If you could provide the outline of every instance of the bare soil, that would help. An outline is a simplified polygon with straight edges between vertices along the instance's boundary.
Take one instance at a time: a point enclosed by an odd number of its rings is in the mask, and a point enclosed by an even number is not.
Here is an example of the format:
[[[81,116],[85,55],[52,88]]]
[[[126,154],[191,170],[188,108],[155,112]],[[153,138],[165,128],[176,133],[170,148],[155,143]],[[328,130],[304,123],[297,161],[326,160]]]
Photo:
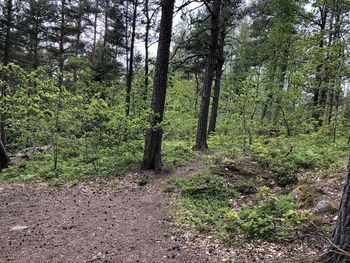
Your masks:
[[[121,182],[117,180],[103,183],[95,182],[86,183],[74,188],[63,187],[59,188],[54,188],[43,185],[0,185],[0,262],[28,262],[32,263],[57,262],[156,262],[210,262],[204,251],[187,246],[183,240],[170,232],[167,222],[166,210],[171,198],[162,193],[164,182],[169,178],[166,174],[156,175],[149,173],[135,173],[127,175]],[[176,171],[176,175],[184,175],[197,167],[194,164]]]
[[[325,243],[317,234],[302,238],[292,243],[273,243],[260,240],[248,240],[244,237],[236,236],[231,246],[226,246],[209,234],[194,236],[171,220],[167,213],[173,210],[176,197],[163,193],[164,185],[170,174],[180,177],[188,178],[199,170],[210,169],[199,160],[188,165],[167,173],[157,175],[150,172],[135,171],[122,178],[106,180],[96,179],[73,188],[67,186],[58,188],[50,187],[45,184],[8,184],[0,185],[0,262],[39,263],[73,262],[78,263],[105,263],[142,262],[148,263],[175,262],[202,263],[207,262],[237,262],[241,263],[258,262],[312,262],[325,251]],[[340,197],[343,178],[343,171],[333,177],[329,176],[321,186],[317,176],[305,176],[312,179],[306,182],[310,187],[321,187],[324,191],[327,200],[331,198],[337,203]],[[255,169],[254,163],[250,160],[237,160],[237,166],[241,172],[250,168],[252,172],[242,174],[259,174],[259,169]],[[330,225],[334,223],[334,214],[326,214],[319,217]],[[247,202],[247,198],[242,197],[243,203]],[[239,202],[235,205],[240,206]]]

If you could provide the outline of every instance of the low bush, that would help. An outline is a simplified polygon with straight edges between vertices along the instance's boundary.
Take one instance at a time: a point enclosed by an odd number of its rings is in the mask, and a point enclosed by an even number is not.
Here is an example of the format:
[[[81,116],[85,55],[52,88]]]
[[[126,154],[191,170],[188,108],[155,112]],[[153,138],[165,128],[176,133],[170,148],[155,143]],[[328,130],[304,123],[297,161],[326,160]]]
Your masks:
[[[257,204],[245,206],[236,212],[231,211],[226,214],[226,230],[230,233],[242,233],[246,234],[250,237],[254,237],[263,238],[269,240],[290,240],[296,237],[296,229],[306,224],[307,215],[298,211],[298,206],[293,202],[293,198],[291,196],[285,195],[278,196],[270,193],[267,187],[263,187],[259,193],[259,200]]]

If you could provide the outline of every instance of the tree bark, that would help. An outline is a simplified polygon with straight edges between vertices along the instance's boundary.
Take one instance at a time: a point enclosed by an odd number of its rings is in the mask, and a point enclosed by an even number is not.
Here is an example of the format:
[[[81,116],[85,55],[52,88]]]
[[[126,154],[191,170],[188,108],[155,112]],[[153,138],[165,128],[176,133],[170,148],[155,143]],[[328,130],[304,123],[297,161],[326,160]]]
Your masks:
[[[221,0],[214,0],[212,5],[211,16],[211,32],[207,58],[206,59],[206,65],[204,79],[204,84],[202,97],[201,102],[197,128],[196,141],[195,150],[204,151],[208,149],[207,140],[207,133],[208,119],[210,99],[211,90],[214,74],[216,64],[218,41],[219,35]]]
[[[135,34],[136,28],[137,8],[137,0],[134,0],[133,5],[133,14],[131,40],[130,51],[129,64],[127,77],[126,84],[126,93],[125,102],[126,106],[125,110],[126,116],[129,116],[130,112],[131,94],[132,87],[133,73],[134,54]]]
[[[144,7],[144,11],[146,19],[145,34],[144,42],[145,50],[145,56],[144,75],[144,92],[143,96],[144,104],[147,100],[148,89],[149,83],[149,33],[151,20],[149,14],[149,0],[145,0]]]
[[[164,0],[161,2],[162,10],[159,38],[154,80],[152,102],[151,108],[153,115],[150,120],[150,128],[147,132],[145,141],[144,152],[142,167],[148,170],[152,169],[157,172],[161,171],[162,167],[161,148],[163,131],[161,125],[163,120],[165,103],[169,62],[172,28],[174,5],[175,0]]]
[[[9,157],[1,140],[0,141],[0,171],[1,173],[2,169],[7,168],[9,164],[10,159],[9,158]]]
[[[9,58],[11,42],[10,38],[12,22],[12,0],[8,0],[7,2],[6,9],[7,14],[6,15],[6,19],[5,26],[6,24],[5,39],[4,54],[3,63],[3,67],[7,66],[9,62]],[[0,140],[4,143],[2,144],[6,144],[5,128],[5,124],[6,118],[5,114],[1,114],[0,119]],[[1,87],[1,100],[5,99],[6,93],[6,84],[2,84]],[[2,73],[1,79],[5,81],[6,83],[6,78],[3,72]]]
[[[212,103],[210,119],[208,131],[208,134],[213,133],[215,133],[216,129],[217,116],[218,114],[219,101],[221,86],[221,81],[223,72],[224,58],[224,54],[225,36],[226,32],[225,31],[225,27],[223,27],[220,34],[220,38],[219,42],[220,42],[218,50],[218,55],[216,67],[216,77],[215,81],[213,98]]]
[[[332,240],[334,245],[330,250],[331,250],[327,255],[326,259],[328,263],[343,263],[350,262],[350,256],[344,255],[344,251],[350,254],[350,194],[350,160],[349,158],[348,170],[345,182],[344,188],[340,205],[339,210],[338,217],[334,231],[332,236]]]

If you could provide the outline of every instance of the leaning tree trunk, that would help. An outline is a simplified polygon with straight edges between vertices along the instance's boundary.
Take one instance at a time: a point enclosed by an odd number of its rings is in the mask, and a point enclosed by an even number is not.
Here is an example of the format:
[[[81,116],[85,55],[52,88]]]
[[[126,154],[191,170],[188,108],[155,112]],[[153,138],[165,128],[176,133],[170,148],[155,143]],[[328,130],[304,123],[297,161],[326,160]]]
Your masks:
[[[147,132],[145,141],[144,152],[142,167],[145,169],[152,169],[158,173],[162,167],[161,153],[162,133],[163,133],[161,125],[163,119],[166,94],[167,80],[169,62],[172,26],[174,6],[175,0],[164,0],[161,2],[162,10],[159,38],[154,80],[152,102],[151,108],[153,114],[150,121],[150,128]]]
[[[350,262],[350,160],[349,158],[348,170],[346,178],[343,192],[339,210],[338,217],[332,239],[334,245],[331,250],[327,255],[327,263],[343,263]]]
[[[211,89],[212,84],[215,70],[217,54],[218,42],[220,28],[220,18],[221,0],[214,0],[212,7],[211,14],[211,32],[210,41],[209,45],[204,78],[204,85],[202,98],[201,102],[197,128],[196,141],[195,150],[204,151],[208,149],[207,140],[207,132],[209,109]]]
[[[3,168],[7,168],[9,164],[10,159],[9,158],[9,157],[1,140],[0,141],[0,172],[1,172]]]

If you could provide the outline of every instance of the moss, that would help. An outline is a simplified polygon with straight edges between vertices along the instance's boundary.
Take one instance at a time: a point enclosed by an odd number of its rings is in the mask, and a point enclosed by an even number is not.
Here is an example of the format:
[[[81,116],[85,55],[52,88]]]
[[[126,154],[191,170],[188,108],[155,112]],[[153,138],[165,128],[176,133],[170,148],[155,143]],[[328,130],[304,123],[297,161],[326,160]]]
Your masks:
[[[303,208],[311,208],[315,206],[320,198],[324,193],[322,189],[318,187],[311,185],[301,185],[294,189],[291,194],[296,200],[300,205]]]

